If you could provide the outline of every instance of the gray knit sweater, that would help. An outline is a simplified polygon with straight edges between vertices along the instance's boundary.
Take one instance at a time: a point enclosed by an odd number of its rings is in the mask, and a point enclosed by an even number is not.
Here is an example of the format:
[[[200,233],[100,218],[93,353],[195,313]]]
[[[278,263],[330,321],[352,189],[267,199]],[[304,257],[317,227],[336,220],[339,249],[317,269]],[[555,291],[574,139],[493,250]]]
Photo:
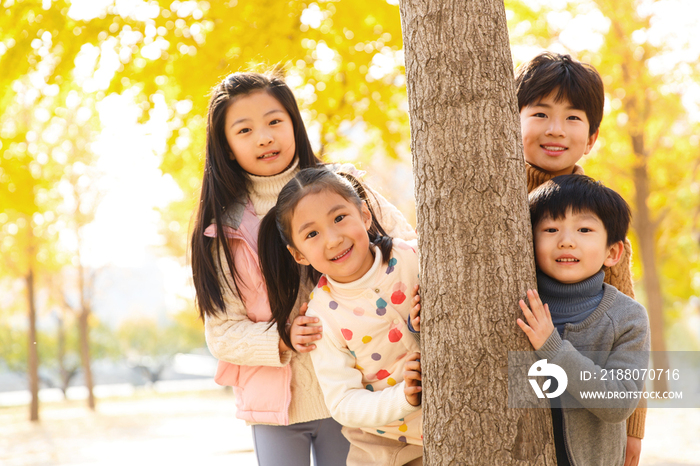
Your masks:
[[[555,329],[542,347],[536,352],[539,357],[564,368],[569,376],[566,392],[562,396],[564,439],[569,460],[573,466],[612,466],[624,464],[626,441],[626,420],[636,407],[640,399],[616,400],[605,401],[600,399],[593,401],[582,398],[581,393],[585,391],[616,392],[631,392],[642,391],[643,380],[620,380],[601,377],[602,370],[621,369],[646,369],[648,365],[650,344],[650,334],[648,318],[644,307],[608,284],[603,284],[603,298],[595,311],[582,322],[566,325],[562,337]],[[579,375],[583,371],[600,374],[595,380],[581,381]],[[596,352],[584,354],[580,352]]]

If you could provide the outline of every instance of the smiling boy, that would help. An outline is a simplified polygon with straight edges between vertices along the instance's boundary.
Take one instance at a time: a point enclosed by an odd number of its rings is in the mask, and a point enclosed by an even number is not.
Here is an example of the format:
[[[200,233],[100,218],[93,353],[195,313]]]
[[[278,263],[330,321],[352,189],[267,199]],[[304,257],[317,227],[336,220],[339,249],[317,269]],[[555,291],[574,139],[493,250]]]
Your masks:
[[[569,55],[544,52],[523,64],[516,70],[515,79],[526,167],[528,191],[532,192],[537,187],[556,176],[564,174],[584,174],[583,170],[577,163],[582,157],[590,152],[598,137],[604,106],[604,87],[602,79],[593,66],[573,60]],[[604,281],[634,299],[634,291],[631,272],[631,247],[629,241],[625,239],[621,258],[614,266],[606,268]],[[644,400],[627,421],[628,442],[626,466],[636,466],[639,460],[646,416],[646,404]]]
[[[528,337],[539,358],[569,369],[575,374],[595,368],[607,370],[640,370],[647,367],[650,342],[649,324],[645,309],[638,303],[603,281],[605,268],[615,265],[621,258],[624,248],[623,244],[630,220],[629,207],[619,194],[584,175],[565,175],[555,177],[532,192],[529,197],[531,220],[533,229],[538,291],[529,290],[527,294],[532,310],[519,301],[527,323],[520,319],[516,322]],[[624,380],[597,381],[590,384],[571,377],[561,401],[552,398],[552,415],[558,466],[575,465],[621,466],[625,463],[626,439],[625,421],[635,408],[639,398],[623,397],[624,401],[601,408],[596,401],[582,397],[582,392],[593,390],[629,394],[642,390],[643,380]]]
[[[593,67],[573,60],[567,55],[561,55],[545,52],[519,68],[516,74],[516,84],[525,159],[528,164],[543,176],[553,177],[564,174],[571,174],[578,170],[576,164],[583,156],[589,153],[597,139],[603,115],[604,99],[604,89],[602,79]]]

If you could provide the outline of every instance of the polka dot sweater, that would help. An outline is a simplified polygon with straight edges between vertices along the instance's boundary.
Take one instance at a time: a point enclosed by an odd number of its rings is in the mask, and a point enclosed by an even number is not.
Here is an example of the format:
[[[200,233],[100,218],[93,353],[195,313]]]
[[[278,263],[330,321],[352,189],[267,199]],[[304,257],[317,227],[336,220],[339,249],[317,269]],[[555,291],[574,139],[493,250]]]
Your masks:
[[[422,445],[421,427],[422,410],[407,403],[404,393],[403,373],[405,361],[411,353],[420,351],[417,341],[410,333],[407,324],[411,307],[408,293],[418,282],[418,259],[415,242],[409,243],[395,238],[391,258],[385,262],[379,249],[374,247],[375,258],[371,269],[359,280],[349,283],[338,283],[323,275],[310,297],[308,315],[319,316],[323,329],[323,338],[317,342],[317,349],[310,353],[326,403],[333,417],[344,426],[361,428],[366,432],[417,445]]]

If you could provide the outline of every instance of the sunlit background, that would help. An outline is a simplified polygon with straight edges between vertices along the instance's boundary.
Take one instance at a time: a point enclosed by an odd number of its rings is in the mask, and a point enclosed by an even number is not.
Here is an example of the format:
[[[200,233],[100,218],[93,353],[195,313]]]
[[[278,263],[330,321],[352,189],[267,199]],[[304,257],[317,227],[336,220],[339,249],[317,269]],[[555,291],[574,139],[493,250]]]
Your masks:
[[[201,178],[206,110],[210,89],[227,74],[238,70],[282,68],[299,102],[316,152],[329,161],[350,161],[368,172],[367,180],[415,222],[408,114],[398,0],[280,1],[0,0],[0,425],[0,464],[113,464],[126,459],[117,439],[92,440],[90,449],[79,438],[122,422],[117,437],[127,443],[131,426],[124,416],[156,422],[161,427],[139,431],[140,459],[151,458],[147,440],[191,438],[218,443],[217,458],[207,464],[250,464],[249,433],[233,419],[233,400],[210,380],[216,363],[207,350],[195,307],[187,255],[188,236]],[[582,162],[587,173],[622,193],[633,208],[633,269],[637,297],[664,325],[653,330],[665,337],[655,350],[700,350],[700,39],[700,3],[696,0],[511,0],[505,1],[514,67],[545,49],[569,54],[598,68],[606,87],[605,115],[597,145]],[[700,464],[698,446],[666,448],[700,430],[699,410],[675,412],[651,409],[641,464]],[[172,464],[191,464],[194,458],[175,449]],[[190,403],[178,420],[171,412]]]

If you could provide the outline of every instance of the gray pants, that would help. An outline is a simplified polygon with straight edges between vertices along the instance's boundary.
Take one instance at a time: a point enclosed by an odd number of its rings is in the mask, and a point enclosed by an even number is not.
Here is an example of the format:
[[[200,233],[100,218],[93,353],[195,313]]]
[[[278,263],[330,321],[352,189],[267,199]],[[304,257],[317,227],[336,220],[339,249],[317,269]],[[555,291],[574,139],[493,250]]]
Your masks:
[[[260,466],[310,466],[310,452],[313,452],[314,466],[345,466],[350,443],[341,433],[341,425],[331,418],[294,424],[288,426],[252,425],[253,440],[256,456]]]

